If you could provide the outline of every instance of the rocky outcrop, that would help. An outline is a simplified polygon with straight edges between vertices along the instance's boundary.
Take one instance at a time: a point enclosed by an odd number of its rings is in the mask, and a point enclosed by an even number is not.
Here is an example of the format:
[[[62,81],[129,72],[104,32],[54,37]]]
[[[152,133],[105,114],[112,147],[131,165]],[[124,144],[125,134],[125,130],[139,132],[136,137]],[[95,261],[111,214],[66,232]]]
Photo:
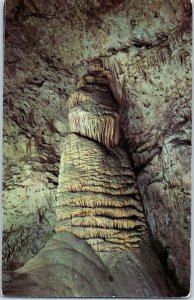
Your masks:
[[[168,274],[176,287],[174,294],[186,295],[189,290],[190,242],[190,198],[191,184],[190,180],[191,134],[191,6],[190,0],[159,1],[101,1],[68,1],[6,0],[5,52],[4,121],[4,194],[3,198],[4,218],[4,233],[3,252],[5,275],[22,265],[29,259],[37,254],[51,236],[55,227],[55,213],[57,184],[61,151],[61,142],[69,131],[67,99],[75,90],[77,83],[81,91],[86,81],[92,85],[98,77],[99,84],[108,84],[119,108],[120,122],[122,129],[120,135],[123,149],[131,155],[133,167],[143,202],[146,217],[155,248]]]
[[[17,270],[15,279],[10,286],[4,289],[4,295],[9,296],[46,297],[79,297],[83,296],[87,297],[105,295],[110,296],[114,296],[114,288],[109,279],[110,273],[106,270],[105,266],[96,254],[84,241],[81,241],[71,234],[66,232],[67,233],[59,233],[54,236],[38,254],[37,256],[29,261],[21,268]]]

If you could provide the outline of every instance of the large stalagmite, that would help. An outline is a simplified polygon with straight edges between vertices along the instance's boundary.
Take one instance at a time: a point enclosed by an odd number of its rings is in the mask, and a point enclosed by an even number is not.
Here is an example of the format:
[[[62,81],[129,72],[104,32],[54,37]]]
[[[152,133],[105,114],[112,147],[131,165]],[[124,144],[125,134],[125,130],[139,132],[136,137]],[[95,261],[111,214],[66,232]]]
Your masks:
[[[69,122],[72,133],[67,136],[64,143],[60,166],[58,194],[56,212],[57,220],[56,231],[70,231],[81,238],[87,239],[88,243],[97,251],[124,250],[134,247],[138,247],[145,228],[144,215],[132,167],[129,161],[127,154],[117,145],[119,141],[119,117],[118,108],[114,101],[110,91],[106,86],[95,88],[95,84],[91,87],[86,85],[76,91],[69,99]]]

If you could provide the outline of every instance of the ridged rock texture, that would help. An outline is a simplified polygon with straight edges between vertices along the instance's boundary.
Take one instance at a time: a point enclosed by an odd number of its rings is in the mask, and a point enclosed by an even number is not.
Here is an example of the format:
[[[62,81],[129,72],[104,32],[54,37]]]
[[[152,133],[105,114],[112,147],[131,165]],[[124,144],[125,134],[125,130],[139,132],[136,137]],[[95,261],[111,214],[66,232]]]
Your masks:
[[[190,218],[191,196],[191,36],[191,17],[192,9],[190,0],[149,1],[145,0],[94,1],[26,0],[6,0],[4,86],[4,176],[3,207],[4,211],[3,254],[4,282],[11,281],[13,271],[22,266],[30,259],[38,254],[54,233],[56,222],[55,216],[59,170],[59,164],[66,135],[72,132],[71,136],[77,136],[76,128],[80,127],[82,139],[88,139],[85,135],[91,134],[91,144],[94,137],[98,146],[104,141],[104,133],[98,134],[85,127],[82,119],[70,129],[68,120],[69,98],[73,97],[72,118],[76,120],[79,108],[82,104],[85,113],[89,108],[81,103],[80,99],[97,92],[97,84],[104,93],[115,100],[111,112],[107,103],[106,115],[101,114],[93,121],[101,130],[103,122],[115,124],[115,131],[120,123],[120,131],[115,135],[114,146],[107,141],[101,146],[111,151],[119,146],[130,159],[144,208],[145,216],[152,242],[149,246],[150,254],[153,246],[163,267],[156,264],[160,273],[165,274],[173,296],[187,295],[190,288]],[[141,262],[141,274],[146,282],[146,267]],[[76,199],[81,202],[83,191]],[[140,294],[146,294],[146,286]],[[146,256],[149,265],[150,255]],[[155,292],[161,295],[160,288]],[[142,241],[141,250],[145,246]],[[93,108],[98,104],[94,101]],[[72,194],[71,202],[75,201]],[[122,265],[127,265],[127,259]],[[154,256],[155,263],[158,257]],[[92,93],[93,84],[95,88]]]
[[[139,246],[145,226],[144,214],[134,173],[127,154],[118,146],[120,129],[118,108],[109,88],[103,83],[97,86],[95,83],[99,84],[99,73],[97,77],[93,76],[93,80],[87,78],[82,83],[82,85],[69,99],[69,112],[68,116],[71,134],[67,136],[64,143],[60,166],[58,193],[56,208],[56,214],[57,220],[56,231],[70,231],[80,238],[84,238],[97,251],[124,250]]]
[[[82,135],[90,138],[103,144],[108,148],[118,145],[119,141],[120,128],[119,123],[119,115],[118,108],[113,97],[112,97],[109,89],[105,86],[103,91],[101,87],[96,85],[91,87],[86,85],[77,91],[69,100],[69,108],[70,110],[68,116],[69,120],[70,130],[72,132],[78,133]]]

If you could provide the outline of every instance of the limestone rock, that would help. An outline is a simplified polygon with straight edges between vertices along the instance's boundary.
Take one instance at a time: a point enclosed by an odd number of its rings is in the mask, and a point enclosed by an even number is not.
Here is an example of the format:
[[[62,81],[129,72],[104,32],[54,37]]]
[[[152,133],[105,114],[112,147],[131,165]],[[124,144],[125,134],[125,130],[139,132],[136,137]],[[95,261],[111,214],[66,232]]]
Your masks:
[[[70,134],[65,138],[64,148],[61,159],[57,203],[56,212],[57,220],[56,231],[70,231],[81,238],[89,239],[88,241],[96,251],[122,250],[133,247],[138,247],[145,227],[143,208],[141,204],[133,171],[126,153],[118,147],[108,150],[103,146],[87,138],[79,136],[75,134]]]
[[[105,253],[98,256],[92,248],[84,241],[75,237],[73,234],[66,232],[55,234],[41,251],[21,268],[16,271],[14,280],[8,286],[3,289],[4,296],[31,297],[118,297],[140,297],[145,296],[149,297],[160,296],[171,296],[164,277],[159,270],[161,270],[161,265],[154,252],[150,251],[150,246],[146,240],[143,241],[142,250],[136,250],[114,254],[110,252]]]
[[[3,290],[4,295],[8,296],[47,297],[88,297],[107,296],[111,297],[115,294],[113,286],[109,279],[110,274],[102,262],[97,255],[86,242],[79,240],[70,233],[59,233],[54,236],[38,254],[38,255],[30,260],[21,268],[16,271],[16,278],[8,287]]]
[[[70,110],[68,115],[70,127],[70,131],[75,133],[79,133],[83,136],[85,136],[104,144],[107,148],[113,147],[119,143],[119,133],[120,133],[118,108],[113,97],[111,97],[110,89],[106,88],[105,90],[99,90],[96,84],[92,88],[85,86],[78,90],[70,97],[69,101],[69,108]]]
[[[3,265],[6,271],[10,273],[38,253],[52,234],[55,224],[55,209],[57,182],[61,149],[60,144],[69,129],[67,100],[77,87],[82,88],[87,82],[110,85],[114,98],[119,103],[120,109],[121,138],[125,134],[125,150],[131,155],[150,230],[159,256],[171,280],[176,287],[173,295],[188,295],[190,283],[189,277],[190,255],[189,243],[190,231],[190,166],[191,82],[191,18],[192,9],[190,0],[156,1],[139,0],[131,1],[126,0],[116,1],[66,1],[36,0],[30,1],[6,0],[5,22],[4,103],[4,194],[3,200],[4,218]],[[78,203],[82,199],[85,207],[86,197],[79,194]],[[121,203],[112,195],[116,206],[121,208]],[[90,203],[98,203],[91,196]],[[25,192],[28,183],[32,186]],[[71,196],[72,203],[77,200]]]
[[[104,60],[107,71],[111,71],[114,78],[110,83],[112,91],[120,105],[120,124],[128,144],[128,150],[132,157],[136,171],[138,185],[144,204],[145,212],[155,245],[158,252],[165,262],[165,266],[171,274],[175,284],[184,294],[188,293],[190,282],[190,222],[191,200],[191,82],[191,20],[189,16],[186,20],[182,17],[180,26],[167,37],[165,42],[160,45],[161,56],[157,58],[157,49],[142,50],[142,54],[133,66],[129,62],[129,53],[118,53],[113,57]],[[166,50],[170,47],[171,51]]]

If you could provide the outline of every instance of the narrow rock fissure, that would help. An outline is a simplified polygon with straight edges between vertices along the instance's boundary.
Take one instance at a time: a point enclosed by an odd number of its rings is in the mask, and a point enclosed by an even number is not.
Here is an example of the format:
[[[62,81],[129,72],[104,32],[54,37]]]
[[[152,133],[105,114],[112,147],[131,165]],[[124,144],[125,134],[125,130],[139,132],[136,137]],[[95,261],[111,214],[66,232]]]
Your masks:
[[[182,287],[179,282],[175,272],[171,269],[170,269],[167,261],[169,253],[167,247],[166,249],[161,245],[160,241],[155,238],[154,237],[150,228],[149,222],[147,221],[145,208],[143,204],[144,202],[141,193],[140,194],[140,198],[141,200],[144,213],[146,226],[152,246],[158,257],[161,263],[162,268],[164,272],[165,279],[168,287],[177,297],[182,296],[186,296],[189,294],[189,290]],[[146,161],[143,165],[139,166],[136,166],[132,157],[132,153],[130,149],[130,146],[127,141],[124,133],[122,128],[121,140],[120,143],[121,147],[125,150],[127,154],[133,169],[136,179],[137,179],[138,174],[149,164],[158,153],[157,153],[150,157],[148,161]],[[159,154],[161,151],[160,149]]]

